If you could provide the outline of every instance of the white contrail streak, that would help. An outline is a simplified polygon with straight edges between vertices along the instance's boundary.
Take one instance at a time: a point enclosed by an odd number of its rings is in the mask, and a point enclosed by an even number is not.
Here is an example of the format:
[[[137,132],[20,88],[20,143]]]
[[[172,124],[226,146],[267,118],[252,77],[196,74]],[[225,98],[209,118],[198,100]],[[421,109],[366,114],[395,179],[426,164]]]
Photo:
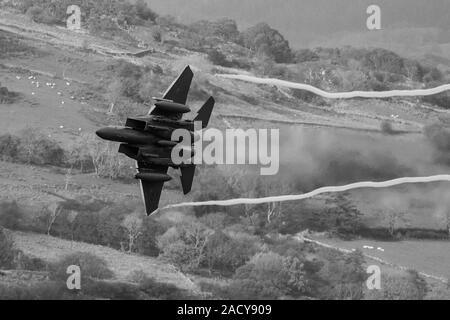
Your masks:
[[[450,182],[450,175],[433,175],[435,176],[421,177],[405,177],[386,181],[378,182],[369,181],[363,182],[359,182],[341,186],[334,186],[322,187],[307,193],[296,195],[291,195],[275,196],[259,198],[243,198],[224,200],[220,200],[197,202],[187,202],[165,206],[161,210],[180,207],[213,206],[229,206],[245,204],[258,204],[301,200],[313,197],[325,193],[334,193],[347,191],[355,189],[366,188],[385,188],[405,184],[441,182]]]
[[[217,74],[217,76],[230,79],[233,79],[260,84],[272,85],[304,90],[308,91],[325,98],[334,99],[346,99],[359,97],[364,98],[381,98],[415,96],[426,96],[438,94],[446,91],[450,91],[450,84],[441,85],[435,88],[424,89],[406,90],[376,91],[363,91],[341,92],[328,92],[307,84],[298,83],[282,80],[270,78],[262,78],[246,75]]]

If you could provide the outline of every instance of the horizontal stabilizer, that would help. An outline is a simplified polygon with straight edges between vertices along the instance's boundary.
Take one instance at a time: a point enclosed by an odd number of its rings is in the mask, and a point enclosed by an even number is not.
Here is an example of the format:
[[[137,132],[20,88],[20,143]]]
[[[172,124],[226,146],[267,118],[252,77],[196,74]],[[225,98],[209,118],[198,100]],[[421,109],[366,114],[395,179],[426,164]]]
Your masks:
[[[149,215],[158,209],[161,193],[163,188],[164,182],[169,180],[167,175],[168,167],[166,166],[159,166],[155,165],[150,169],[146,164],[141,162],[137,162],[138,172],[137,176],[135,177],[139,179],[143,199],[147,215]]]
[[[158,209],[160,198],[164,183],[163,181],[157,182],[149,182],[144,180],[140,180],[142,194],[146,212],[148,216],[149,215]]]

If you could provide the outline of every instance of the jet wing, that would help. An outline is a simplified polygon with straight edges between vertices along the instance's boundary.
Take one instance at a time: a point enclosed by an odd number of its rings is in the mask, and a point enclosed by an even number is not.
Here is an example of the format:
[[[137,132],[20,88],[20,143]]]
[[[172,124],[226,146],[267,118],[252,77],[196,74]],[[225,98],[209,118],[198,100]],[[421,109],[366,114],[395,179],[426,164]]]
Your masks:
[[[170,86],[164,94],[162,99],[165,100],[172,101],[179,104],[186,104],[187,98],[193,77],[193,72],[188,65],[179,76]],[[176,116],[181,118],[182,114],[176,115],[172,114],[168,114],[156,106],[155,108],[150,111],[150,115]]]
[[[144,204],[147,215],[152,214],[158,208],[161,194],[164,183],[163,181],[150,182],[144,180],[140,180],[141,191]],[[166,174],[168,170],[168,166],[153,166],[149,167],[142,163],[138,161],[138,172],[149,172],[162,173]]]

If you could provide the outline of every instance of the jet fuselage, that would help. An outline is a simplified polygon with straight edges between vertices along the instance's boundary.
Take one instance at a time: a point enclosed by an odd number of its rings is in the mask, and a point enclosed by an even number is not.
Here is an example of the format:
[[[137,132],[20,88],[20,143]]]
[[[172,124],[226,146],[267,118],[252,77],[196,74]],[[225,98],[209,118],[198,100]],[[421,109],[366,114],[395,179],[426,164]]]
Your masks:
[[[127,118],[126,127],[107,127],[99,129],[96,134],[103,139],[116,142],[122,142],[118,151],[137,161],[153,165],[167,166],[179,169],[180,165],[175,165],[171,160],[171,151],[180,141],[171,141],[171,136],[173,131],[178,128],[190,130],[192,134],[192,137],[195,141],[196,135],[189,129],[193,128],[193,122],[185,120],[177,120],[165,119],[158,117],[144,117],[140,118]],[[193,157],[193,149],[184,152],[190,152]]]

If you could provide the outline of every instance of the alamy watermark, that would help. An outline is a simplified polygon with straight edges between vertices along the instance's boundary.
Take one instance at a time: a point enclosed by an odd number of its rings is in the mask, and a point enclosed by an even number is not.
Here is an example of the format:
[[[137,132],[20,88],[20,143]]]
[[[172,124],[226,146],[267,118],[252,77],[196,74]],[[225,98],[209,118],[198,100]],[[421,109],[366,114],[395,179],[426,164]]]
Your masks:
[[[366,273],[370,274],[366,282],[366,285],[369,290],[381,290],[381,270],[379,266],[375,265],[371,265],[367,267]]]
[[[369,16],[366,21],[366,25],[369,30],[381,30],[381,7],[375,4],[373,4],[367,7],[366,12]],[[67,29],[72,30],[81,30],[81,8],[77,5],[69,5],[66,12],[68,16],[69,15],[67,19],[66,24]]]
[[[184,164],[205,164],[209,165],[222,164],[232,165],[236,164],[241,165],[245,164],[254,165],[260,165],[260,175],[274,175],[278,173],[279,169],[279,129],[226,129],[225,132],[214,128],[209,128],[202,131],[202,124],[200,121],[194,122],[194,134],[190,131],[186,129],[177,129],[172,132],[172,141],[180,141],[172,150],[171,155],[172,162],[177,165]],[[189,151],[194,151],[193,156]]]
[[[71,265],[67,268],[66,272],[69,276],[66,281],[66,285],[69,290],[81,290],[81,270],[79,266],[75,265]]]

